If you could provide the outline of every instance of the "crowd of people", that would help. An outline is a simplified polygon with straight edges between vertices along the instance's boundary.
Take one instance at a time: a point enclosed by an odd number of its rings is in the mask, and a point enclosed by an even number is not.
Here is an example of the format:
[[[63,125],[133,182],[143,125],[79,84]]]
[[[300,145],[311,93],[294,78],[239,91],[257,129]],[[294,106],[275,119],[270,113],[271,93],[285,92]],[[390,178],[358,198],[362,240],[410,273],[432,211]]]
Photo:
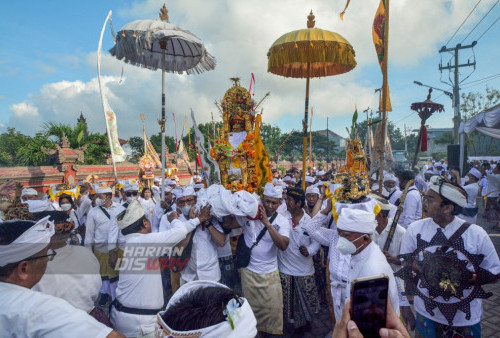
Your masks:
[[[439,309],[428,307],[429,290],[419,285],[417,294],[408,294],[408,281],[403,279],[400,272],[406,262],[402,257],[420,249],[421,241],[432,242],[438,233],[446,239],[458,237],[467,253],[484,257],[479,265],[492,278],[465,281],[465,298],[475,283],[497,282],[500,275],[500,259],[486,231],[477,222],[479,208],[485,208],[483,215],[487,221],[500,223],[500,163],[477,163],[462,177],[457,169],[447,169],[445,162],[433,162],[421,170],[386,170],[380,178],[376,172],[369,176],[370,193],[356,200],[335,200],[335,192],[345,184],[334,180],[336,170],[308,171],[303,190],[300,170],[290,169],[283,177],[276,171],[272,183],[266,183],[261,196],[243,191],[232,193],[219,185],[206,186],[196,174],[191,183],[182,187],[173,179],[155,180],[150,188],[134,180],[107,182],[80,181],[77,186],[41,195],[32,188],[24,188],[18,201],[2,214],[0,231],[0,336],[15,337],[155,337],[247,337],[279,335],[301,337],[311,330],[322,307],[327,307],[335,324],[333,337],[360,336],[356,323],[351,320],[351,282],[356,279],[382,274],[389,278],[386,326],[379,331],[382,337],[409,337],[409,330],[419,337],[480,336],[482,307],[480,298],[471,299],[469,312],[458,310],[451,319]],[[0,192],[5,195],[15,187],[11,181],[0,186]],[[457,300],[440,298],[442,304],[451,304]]]

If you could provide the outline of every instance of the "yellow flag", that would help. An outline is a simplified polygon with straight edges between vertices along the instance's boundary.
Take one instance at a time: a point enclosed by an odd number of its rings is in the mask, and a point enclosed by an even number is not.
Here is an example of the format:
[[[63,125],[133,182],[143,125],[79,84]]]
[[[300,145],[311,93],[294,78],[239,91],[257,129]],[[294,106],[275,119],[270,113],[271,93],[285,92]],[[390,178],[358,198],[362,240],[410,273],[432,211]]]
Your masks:
[[[385,58],[384,40],[388,38],[384,35],[385,29],[385,25],[389,18],[386,14],[386,0],[380,0],[379,6],[375,15],[372,30],[373,41],[377,55],[378,60],[384,77],[388,77],[386,73],[384,73],[384,69],[383,65]],[[386,104],[386,111],[392,111],[388,85],[387,84],[386,93],[387,91]],[[383,111],[383,102],[380,102],[381,107],[380,105],[379,109]]]

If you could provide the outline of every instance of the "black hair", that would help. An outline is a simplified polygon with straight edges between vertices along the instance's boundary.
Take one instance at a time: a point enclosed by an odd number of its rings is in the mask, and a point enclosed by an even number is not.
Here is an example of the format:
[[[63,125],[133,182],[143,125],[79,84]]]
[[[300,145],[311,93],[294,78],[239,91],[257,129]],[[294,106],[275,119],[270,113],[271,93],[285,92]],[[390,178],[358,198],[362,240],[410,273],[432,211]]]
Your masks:
[[[296,204],[299,200],[301,203],[301,208],[304,207],[305,201],[305,194],[303,189],[296,187],[288,187],[286,191],[286,195],[294,199],[294,200]]]
[[[39,220],[48,216],[50,216],[49,220],[52,221],[57,224],[60,223],[66,223],[69,217],[67,213],[63,211],[43,211],[41,212],[33,213],[34,220],[38,221]]]
[[[75,209],[75,204],[73,198],[69,195],[60,195],[58,203],[60,207],[61,205],[61,200],[65,198],[69,201],[72,207],[72,209]]]
[[[141,218],[136,221],[125,228],[121,230],[121,231],[124,236],[130,234],[139,232],[143,227],[143,220],[147,219],[145,215],[144,214]],[[116,216],[118,217],[117,218],[121,215],[120,214]],[[125,212],[124,210],[123,213]]]
[[[390,210],[381,210],[380,212],[384,218],[387,218],[389,216]]]
[[[411,180],[415,179],[415,174],[413,171],[409,170],[404,170],[402,171],[396,173],[398,174],[396,174],[399,179],[407,182]]]
[[[15,241],[19,237],[36,223],[32,221],[23,221],[18,220],[14,221],[8,221],[0,223],[0,245],[8,245]],[[10,263],[4,266],[0,267],[0,278],[6,278],[16,269],[20,262],[16,262]]]
[[[242,300],[238,292],[234,290],[222,287],[208,286],[190,292],[183,296],[162,315],[164,322],[172,329],[178,331],[184,331],[197,330],[215,325],[225,321],[226,317],[223,312],[231,299],[235,299],[241,304]]]
[[[152,190],[150,188],[146,187],[144,188],[143,189],[140,195],[142,198],[146,198],[145,197],[144,195],[147,190],[149,190],[151,193],[152,195]]]

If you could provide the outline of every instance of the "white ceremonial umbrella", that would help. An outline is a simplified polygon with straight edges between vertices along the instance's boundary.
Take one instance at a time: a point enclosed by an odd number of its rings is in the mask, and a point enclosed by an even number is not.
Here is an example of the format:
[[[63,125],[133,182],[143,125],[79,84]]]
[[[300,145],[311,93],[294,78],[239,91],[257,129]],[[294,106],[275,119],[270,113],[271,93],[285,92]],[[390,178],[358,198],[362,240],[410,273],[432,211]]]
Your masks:
[[[216,63],[215,58],[207,52],[203,43],[197,36],[170,23],[166,7],[164,4],[159,14],[160,20],[137,20],[127,24],[117,33],[115,46],[109,51],[113,56],[128,63],[153,70],[162,69],[162,114],[159,122],[162,134],[162,147],[161,151],[162,171],[162,182],[165,182],[165,146],[164,142],[165,134],[165,73],[179,73],[196,74],[215,69]],[[164,197],[164,189],[162,189],[162,200]]]

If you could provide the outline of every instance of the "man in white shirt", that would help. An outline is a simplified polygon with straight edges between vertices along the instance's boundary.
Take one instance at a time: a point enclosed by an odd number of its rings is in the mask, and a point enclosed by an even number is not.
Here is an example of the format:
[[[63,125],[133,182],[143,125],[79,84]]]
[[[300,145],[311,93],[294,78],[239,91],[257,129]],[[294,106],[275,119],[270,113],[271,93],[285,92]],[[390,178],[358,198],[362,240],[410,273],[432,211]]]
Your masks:
[[[302,227],[305,222],[310,219],[303,209],[305,202],[305,195],[303,190],[299,188],[287,188],[287,206],[288,212],[287,217],[292,226],[289,237],[289,244],[286,250],[278,252],[278,265],[282,287],[284,312],[284,323],[290,334],[302,334],[310,329],[310,325],[314,317],[319,311],[319,300],[314,275],[315,271],[312,257],[318,252],[320,245],[317,241],[313,240]]]
[[[202,280],[219,281],[221,277],[216,246],[223,247],[226,239],[221,227],[215,219],[208,219],[201,223],[197,223],[194,231],[183,238],[183,244],[192,241],[191,254],[187,265],[180,272],[181,278],[180,285],[195,280]],[[188,186],[183,189],[182,195],[179,195],[176,201],[177,210],[180,211],[179,220],[183,222],[195,222],[196,220],[194,209],[197,202],[197,198],[192,186]],[[172,225],[168,220],[168,216],[164,215],[161,220],[160,225],[160,232],[171,229]]]
[[[89,212],[87,218],[86,230],[84,243],[87,248],[91,249],[99,261],[100,267],[100,271],[102,282],[100,299],[99,304],[103,305],[115,298],[116,283],[118,279],[118,272],[113,268],[109,262],[109,253],[108,244],[109,230],[111,222],[111,217],[118,205],[112,202],[112,192],[110,187],[103,183],[97,189],[96,207],[92,208]]]
[[[65,300],[76,308],[81,309],[103,323],[109,325],[109,321],[103,311],[98,307],[94,307],[94,304],[97,300],[102,283],[99,271],[99,263],[95,256],[88,250],[82,246],[74,245],[68,245],[67,240],[74,225],[66,213],[61,211],[51,211],[38,213],[34,215],[37,220],[49,216],[51,221],[55,222],[55,233],[51,239],[50,246],[57,254],[52,261],[48,262],[46,272],[42,278],[32,289],[43,293],[61,298]]]
[[[458,182],[467,193],[467,206],[462,209],[462,213],[456,216],[466,221],[471,223],[476,224],[477,218],[478,208],[476,205],[477,198],[479,193],[479,187],[478,183],[482,176],[481,172],[476,168],[471,168],[471,169],[463,180],[460,177],[459,171],[454,169],[451,170],[451,175],[455,177],[455,181]]]
[[[393,205],[395,205],[396,201],[401,197],[402,193],[402,192],[396,185],[396,178],[393,174],[389,173],[384,174],[383,184],[384,188],[383,192],[385,199],[386,199]]]
[[[415,184],[411,184],[409,188],[406,196],[404,202],[403,210],[400,216],[398,223],[406,229],[413,222],[422,218],[422,204],[421,195]],[[398,173],[397,176],[400,182],[400,186],[401,190],[404,190],[406,186],[411,180],[415,179],[415,175],[412,171],[408,170],[403,171]],[[398,206],[400,201],[396,201],[395,205]]]
[[[100,323],[83,311],[75,308],[63,299],[30,290],[44,275],[48,261],[52,260],[56,253],[48,247],[54,231],[54,224],[49,221],[49,217],[45,218],[36,223],[31,221],[11,221],[0,223],[0,326],[2,331],[1,335],[7,337],[65,337],[69,336],[80,337],[124,337],[110,328]]]
[[[487,180],[487,187],[486,191],[487,201],[485,213],[487,221],[492,222],[497,222],[498,225],[500,225],[500,208],[499,204],[500,188],[500,163],[497,163],[491,173],[484,169],[482,171],[483,175],[485,175]]]
[[[466,225],[462,228],[464,221],[456,217],[462,207],[467,205],[466,193],[460,186],[446,182],[438,176],[433,176],[430,182],[429,189],[425,194],[423,207],[427,218],[415,222],[411,224],[403,238],[401,248],[401,254],[407,254],[414,253],[417,248],[417,241],[431,242],[433,238],[444,237],[449,240],[458,231],[459,237],[452,243],[434,241],[435,245],[424,249],[431,254],[439,247],[446,246],[444,250],[453,252],[454,245],[458,245],[457,250],[464,250],[474,255],[485,255],[479,266],[497,277],[500,272],[500,260],[493,244],[487,233],[480,227],[474,224]],[[455,313],[451,324],[438,308],[428,311],[423,298],[418,295],[414,295],[415,309],[417,313],[416,330],[419,335],[424,337],[437,336],[447,336],[452,333],[458,335],[480,336],[481,327],[480,322],[482,314],[482,301],[478,298],[472,299],[467,307],[463,304],[462,310]],[[465,300],[477,286],[487,282],[476,275],[465,285],[455,285],[460,288],[467,287],[463,292],[463,296]],[[433,295],[432,299],[439,303],[455,303],[460,300],[452,296],[446,301],[441,295],[437,296]],[[414,282],[425,298],[430,298],[428,289],[423,287],[420,279]],[[421,261],[421,252],[415,259]],[[406,280],[407,285],[413,281],[413,277],[411,277],[412,281]],[[459,259],[463,260],[464,256],[457,255]],[[410,313],[403,313],[405,319]],[[470,271],[472,267],[469,263],[467,267]]]
[[[196,222],[181,222],[174,211],[170,216],[172,226],[169,230],[157,233],[151,233],[151,224],[144,213],[142,206],[139,201],[132,201],[124,212],[117,215],[117,224],[126,240],[123,259],[120,265],[120,273],[116,296],[111,309],[111,322],[118,331],[129,337],[150,335],[154,330],[157,312],[163,308],[164,302],[162,283],[160,270],[167,267],[159,257],[160,253],[170,249],[196,227]],[[204,221],[209,218],[209,210],[204,210],[197,221]],[[137,270],[134,262],[148,261]]]
[[[160,221],[163,215],[172,211],[176,211],[176,206],[174,200],[173,190],[171,186],[166,186],[164,189],[164,201],[158,202],[153,210],[152,227],[152,232],[158,232],[159,230]]]
[[[278,250],[285,251],[289,244],[290,222],[282,215],[276,212],[281,203],[283,189],[279,186],[274,186],[270,183],[266,183],[262,200],[263,205],[259,206],[260,219],[254,219],[236,216],[236,227],[241,226],[243,230],[243,236],[238,241],[243,241],[248,248],[252,248],[248,265],[240,268],[241,280],[243,295],[248,299],[257,320],[257,331],[269,334],[283,334],[283,302],[281,282],[278,271]],[[260,241],[256,240],[262,232]]]

